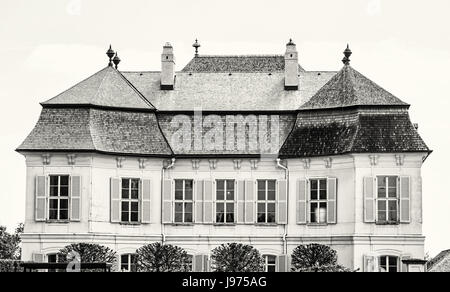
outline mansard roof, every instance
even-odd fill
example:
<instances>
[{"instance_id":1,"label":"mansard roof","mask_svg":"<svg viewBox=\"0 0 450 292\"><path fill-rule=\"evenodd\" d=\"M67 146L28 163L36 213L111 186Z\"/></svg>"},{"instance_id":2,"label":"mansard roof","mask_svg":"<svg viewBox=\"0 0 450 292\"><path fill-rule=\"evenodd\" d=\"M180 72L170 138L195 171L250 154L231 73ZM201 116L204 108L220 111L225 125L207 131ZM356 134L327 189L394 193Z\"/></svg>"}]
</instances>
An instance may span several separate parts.
<instances>
[{"instance_id":1,"label":"mansard roof","mask_svg":"<svg viewBox=\"0 0 450 292\"><path fill-rule=\"evenodd\" d=\"M372 106L376 105L389 106L409 106L405 103L367 78L349 65L346 65L330 80L307 102L300 107L301 110L321 109L338 108L354 106Z\"/></svg>"},{"instance_id":2,"label":"mansard roof","mask_svg":"<svg viewBox=\"0 0 450 292\"><path fill-rule=\"evenodd\" d=\"M111 66L108 66L62 93L55 97L41 104L44 106L51 105L90 105L94 106L133 109L142 109L153 110L155 109L147 99L116 69Z\"/></svg>"},{"instance_id":3,"label":"mansard roof","mask_svg":"<svg viewBox=\"0 0 450 292\"><path fill-rule=\"evenodd\" d=\"M231 73L243 72L250 73L261 72L265 73L274 72L284 72L285 66L285 57L282 55L238 55L234 56L214 55L201 55L195 57L184 67L183 72L200 73ZM305 71L299 64L299 72Z\"/></svg>"},{"instance_id":4,"label":"mansard roof","mask_svg":"<svg viewBox=\"0 0 450 292\"><path fill-rule=\"evenodd\" d=\"M170 156L172 152L165 138L161 133L155 113L151 112L123 111L108 109L100 109L83 107L53 108L44 107L36 126L17 150L22 152L31 151L90 151L94 152L129 155L160 156Z\"/></svg>"}]
</instances>

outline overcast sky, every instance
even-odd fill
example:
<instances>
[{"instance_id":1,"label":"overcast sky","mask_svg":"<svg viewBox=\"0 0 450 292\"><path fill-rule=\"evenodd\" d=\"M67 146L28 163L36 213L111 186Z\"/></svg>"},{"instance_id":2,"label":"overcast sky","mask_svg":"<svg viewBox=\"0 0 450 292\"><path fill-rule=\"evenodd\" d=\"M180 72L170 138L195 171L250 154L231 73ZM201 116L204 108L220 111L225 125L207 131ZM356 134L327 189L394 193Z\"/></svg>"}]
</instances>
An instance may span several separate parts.
<instances>
[{"instance_id":1,"label":"overcast sky","mask_svg":"<svg viewBox=\"0 0 450 292\"><path fill-rule=\"evenodd\" d=\"M122 70L159 70L162 45L169 40L174 46L179 70L193 57L192 43L196 37L202 43L200 54L283 54L287 40L292 37L297 44L301 65L307 70L339 70L341 66L342 52L348 42L353 50L352 63L353 67L411 105L411 118L414 123L419 123L419 132L434 152L423 167L424 214L424 233L426 237L426 251L433 255L444 249L450 249L450 196L449 192L450 146L450 74L450 23L449 19L450 1L384 0L247 1L239 0L215 1L182 0L178 1L112 0L2 0L0 12L0 92L0 152L2 159L0 173L0 224L12 228L24 219L25 171L24 157L13 151L25 138L35 125L41 110L39 103L54 96L107 65L105 52L110 43L120 52Z\"/></svg>"}]
</instances>

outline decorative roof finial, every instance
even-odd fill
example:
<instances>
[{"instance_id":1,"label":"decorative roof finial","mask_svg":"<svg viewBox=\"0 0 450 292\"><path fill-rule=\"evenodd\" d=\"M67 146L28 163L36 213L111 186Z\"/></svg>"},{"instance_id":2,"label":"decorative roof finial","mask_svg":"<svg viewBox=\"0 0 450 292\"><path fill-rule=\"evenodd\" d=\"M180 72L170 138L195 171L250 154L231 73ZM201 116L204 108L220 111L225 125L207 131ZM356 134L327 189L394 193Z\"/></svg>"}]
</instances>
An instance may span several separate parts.
<instances>
[{"instance_id":1,"label":"decorative roof finial","mask_svg":"<svg viewBox=\"0 0 450 292\"><path fill-rule=\"evenodd\" d=\"M195 47L195 57L198 57L199 56L198 51L198 50L201 46L199 42L198 43L198 39L196 39L194 44L193 45L194 49Z\"/></svg>"},{"instance_id":2,"label":"decorative roof finial","mask_svg":"<svg viewBox=\"0 0 450 292\"><path fill-rule=\"evenodd\" d=\"M117 70L119 65L121 61L121 60L118 55L118 53L116 53L114 58L113 61L114 65L115 63L115 67Z\"/></svg>"},{"instance_id":3,"label":"decorative roof finial","mask_svg":"<svg viewBox=\"0 0 450 292\"><path fill-rule=\"evenodd\" d=\"M352 55L352 51L350 49L348 44L347 43L347 47L344 52L343 51L345 57L344 58L342 61L344 64L345 65L350 65L350 56Z\"/></svg>"},{"instance_id":4,"label":"decorative roof finial","mask_svg":"<svg viewBox=\"0 0 450 292\"><path fill-rule=\"evenodd\" d=\"M292 45L296 45L295 44L292 39L291 37L289 41L287 44L288 46Z\"/></svg>"},{"instance_id":5,"label":"decorative roof finial","mask_svg":"<svg viewBox=\"0 0 450 292\"><path fill-rule=\"evenodd\" d=\"M115 55L114 49L113 51L111 44L107 52L106 53L109 59L109 63L108 66L112 67L113 65L113 64L112 60Z\"/></svg>"}]
</instances>

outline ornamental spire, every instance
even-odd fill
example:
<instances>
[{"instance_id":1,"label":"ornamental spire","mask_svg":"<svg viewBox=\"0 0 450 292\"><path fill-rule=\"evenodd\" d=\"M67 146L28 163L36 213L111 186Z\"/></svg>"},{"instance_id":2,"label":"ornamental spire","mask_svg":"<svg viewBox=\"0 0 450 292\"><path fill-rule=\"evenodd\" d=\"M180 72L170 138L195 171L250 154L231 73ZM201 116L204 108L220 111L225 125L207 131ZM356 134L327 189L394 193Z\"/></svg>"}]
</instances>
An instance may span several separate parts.
<instances>
[{"instance_id":1,"label":"ornamental spire","mask_svg":"<svg viewBox=\"0 0 450 292\"><path fill-rule=\"evenodd\" d=\"M107 52L106 51L106 55L107 55L109 59L109 63L108 66L112 67L113 65L113 58L116 54L114 50L113 51L111 44Z\"/></svg>"},{"instance_id":2,"label":"ornamental spire","mask_svg":"<svg viewBox=\"0 0 450 292\"><path fill-rule=\"evenodd\" d=\"M350 56L352 55L352 51L350 49L348 44L347 43L347 47L344 52L343 51L345 57L344 58L342 61L344 64L345 65L350 65Z\"/></svg>"},{"instance_id":3,"label":"ornamental spire","mask_svg":"<svg viewBox=\"0 0 450 292\"><path fill-rule=\"evenodd\" d=\"M194 49L195 47L195 57L198 57L199 56L198 51L201 46L199 42L198 43L198 39L196 39L194 44L193 45Z\"/></svg>"}]
</instances>

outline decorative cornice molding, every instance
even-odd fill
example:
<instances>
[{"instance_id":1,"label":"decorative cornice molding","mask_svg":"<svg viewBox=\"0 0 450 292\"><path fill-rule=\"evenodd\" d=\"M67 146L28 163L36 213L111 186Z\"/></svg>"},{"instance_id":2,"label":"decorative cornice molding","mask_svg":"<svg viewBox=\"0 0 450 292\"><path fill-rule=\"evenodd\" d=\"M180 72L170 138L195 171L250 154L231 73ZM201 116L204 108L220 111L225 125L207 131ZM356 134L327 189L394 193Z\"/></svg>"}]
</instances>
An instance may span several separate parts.
<instances>
[{"instance_id":1,"label":"decorative cornice molding","mask_svg":"<svg viewBox=\"0 0 450 292\"><path fill-rule=\"evenodd\" d=\"M198 170L200 166L200 160L198 159L193 159L192 162L192 167L194 170Z\"/></svg>"},{"instance_id":2,"label":"decorative cornice molding","mask_svg":"<svg viewBox=\"0 0 450 292\"><path fill-rule=\"evenodd\" d=\"M234 168L236 170L240 170L241 168L241 166L242 160L238 159L234 159L236 160L233 160Z\"/></svg>"},{"instance_id":3,"label":"decorative cornice molding","mask_svg":"<svg viewBox=\"0 0 450 292\"><path fill-rule=\"evenodd\" d=\"M369 155L370 163L371 166L375 166L378 165L378 160L379 156L377 155Z\"/></svg>"},{"instance_id":4,"label":"decorative cornice molding","mask_svg":"<svg viewBox=\"0 0 450 292\"><path fill-rule=\"evenodd\" d=\"M68 164L71 165L75 165L76 163L76 159L77 155L75 154L67 154Z\"/></svg>"},{"instance_id":5,"label":"decorative cornice molding","mask_svg":"<svg viewBox=\"0 0 450 292\"><path fill-rule=\"evenodd\" d=\"M209 160L209 165L211 170L215 170L217 167L217 160Z\"/></svg>"},{"instance_id":6,"label":"decorative cornice molding","mask_svg":"<svg viewBox=\"0 0 450 292\"><path fill-rule=\"evenodd\" d=\"M311 163L311 159L307 158L306 159L302 159L304 169L310 169Z\"/></svg>"},{"instance_id":7,"label":"decorative cornice molding","mask_svg":"<svg viewBox=\"0 0 450 292\"><path fill-rule=\"evenodd\" d=\"M139 168L141 169L145 169L146 167L146 165L147 159L141 158L139 158Z\"/></svg>"},{"instance_id":8,"label":"decorative cornice molding","mask_svg":"<svg viewBox=\"0 0 450 292\"><path fill-rule=\"evenodd\" d=\"M405 159L405 155L398 154L396 155L395 156L397 166L403 166L404 164Z\"/></svg>"},{"instance_id":9,"label":"decorative cornice molding","mask_svg":"<svg viewBox=\"0 0 450 292\"><path fill-rule=\"evenodd\" d=\"M332 168L332 159L333 158L329 157L324 159L326 169L327 168Z\"/></svg>"},{"instance_id":10,"label":"decorative cornice molding","mask_svg":"<svg viewBox=\"0 0 450 292\"><path fill-rule=\"evenodd\" d=\"M251 169L254 170L258 169L258 165L259 161L258 159L252 159L251 161L250 159Z\"/></svg>"}]
</instances>

